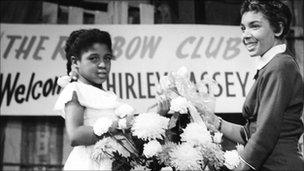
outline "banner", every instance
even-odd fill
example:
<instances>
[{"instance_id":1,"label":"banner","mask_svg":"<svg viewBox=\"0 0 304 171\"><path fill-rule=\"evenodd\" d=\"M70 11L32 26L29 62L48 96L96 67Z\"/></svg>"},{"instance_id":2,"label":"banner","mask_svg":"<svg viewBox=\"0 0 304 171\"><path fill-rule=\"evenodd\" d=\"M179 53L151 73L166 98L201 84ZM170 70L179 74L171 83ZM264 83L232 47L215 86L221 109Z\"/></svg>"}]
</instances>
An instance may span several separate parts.
<instances>
[{"instance_id":1,"label":"banner","mask_svg":"<svg viewBox=\"0 0 304 171\"><path fill-rule=\"evenodd\" d=\"M113 63L109 79L103 86L114 92L132 106L139 112L144 112L151 106L156 103L155 92L159 78L171 71L175 71L182 66L186 66L191 72L191 79L196 81L208 76L216 80L219 85L215 88L216 104L216 113L236 113L241 112L245 97L253 83L253 77L255 73L254 61L249 56L241 41L241 29L237 26L191 25L35 25L1 24L1 115L57 115L53 108L61 88L55 83L58 77L66 74L66 62L64 50L65 41L70 33L74 30L82 28L98 28L109 32L112 36L113 50L116 59Z\"/></svg>"}]
</instances>

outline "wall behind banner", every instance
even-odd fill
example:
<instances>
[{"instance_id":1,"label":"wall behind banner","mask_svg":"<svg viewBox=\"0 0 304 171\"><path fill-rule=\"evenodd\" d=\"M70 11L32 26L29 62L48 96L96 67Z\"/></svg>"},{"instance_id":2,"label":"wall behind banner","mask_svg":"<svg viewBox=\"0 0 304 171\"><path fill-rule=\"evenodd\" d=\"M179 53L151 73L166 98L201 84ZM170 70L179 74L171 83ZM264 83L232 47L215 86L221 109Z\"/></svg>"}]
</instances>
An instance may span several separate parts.
<instances>
[{"instance_id":1,"label":"wall behind banner","mask_svg":"<svg viewBox=\"0 0 304 171\"><path fill-rule=\"evenodd\" d=\"M1 14L1 80L0 169L5 170L58 170L62 167L71 149L67 136L64 130L64 120L52 112L53 103L59 91L59 87L54 84L56 77L65 73L63 55L61 48L67 35L82 24L97 24L102 29L104 24L109 28L114 24L209 24L234 25L237 32L240 18L238 13L241 1L189 0L185 1L157 0L138 0L120 1L104 0L100 1L90 0L60 1L56 0L30 1L5 0L0 2ZM196 80L205 75L205 71L219 80L221 87L217 87L218 101L217 108L221 110L229 106L228 109L237 109L234 105L230 106L234 99L242 100L242 95L246 93L252 79L251 70L247 75L247 69L238 68L231 64L236 58L225 61L224 56L230 35L230 31L225 33L222 41L220 36L214 38L212 43L208 32L201 30L201 25L171 25L171 27L166 26L162 28L194 29L199 28L194 34L179 32L172 36L166 34L158 33L152 38L155 31L148 26L144 29L132 30L122 34L117 31L112 32L116 43L116 54L119 58L112 66L123 66L127 63L136 63L137 70L114 68L107 86L111 90L116 91L119 96L135 105L149 105L154 103L154 87L158 77L166 72L176 69L181 65L195 63L194 67L187 65L193 73L192 77ZM304 58L303 51L303 0L289 0L288 2L295 16L291 33L288 39L289 45L295 52L303 73ZM14 28L15 32L10 34L2 32L4 23L29 24L53 24L38 27L42 29L31 29L27 32L18 32L23 25ZM224 119L238 123L244 123L239 113L220 114ZM3 57L7 49L6 62L13 62L12 68L2 67ZM164 58L177 62L168 68L164 62ZM41 67L47 68L49 64L56 64L56 72L52 66L50 73ZM139 67L154 60L149 68ZM237 51L227 49L228 56ZM215 69L200 61L208 61ZM216 51L218 43L222 42L220 50ZM61 26L61 24L74 24L71 26ZM95 27L95 25L87 25L83 27ZM4 89L6 82L11 84ZM206 50L211 43L210 52ZM50 33L51 27L57 28ZM158 71L151 66L158 66ZM303 149L303 142L298 146ZM8 44L14 40L9 49ZM172 42L165 41L169 37ZM146 106L138 110L144 111ZM171 53L167 49L174 49ZM161 57L160 62L155 59ZM23 67L28 64L32 67ZM139 36L134 36L137 31ZM55 60L51 59L56 54ZM234 104L240 104L239 100ZM246 72L235 72L241 70ZM123 36L130 34L130 37ZM3 40L6 44L2 45ZM60 26L63 30L58 29ZM5 91L5 95L1 94Z\"/></svg>"}]
</instances>

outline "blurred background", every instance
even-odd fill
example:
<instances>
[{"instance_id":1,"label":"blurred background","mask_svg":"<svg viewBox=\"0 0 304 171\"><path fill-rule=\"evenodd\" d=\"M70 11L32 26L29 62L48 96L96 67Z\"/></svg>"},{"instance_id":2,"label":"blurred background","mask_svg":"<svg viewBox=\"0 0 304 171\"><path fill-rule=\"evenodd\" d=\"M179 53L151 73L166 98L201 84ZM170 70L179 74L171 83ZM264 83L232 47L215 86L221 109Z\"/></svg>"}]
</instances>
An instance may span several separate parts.
<instances>
[{"instance_id":1,"label":"blurred background","mask_svg":"<svg viewBox=\"0 0 304 171\"><path fill-rule=\"evenodd\" d=\"M183 24L198 25L200 24L225 26L230 25L238 26L240 22L240 18L239 9L243 0L121 0L119 1L103 0L38 0L34 1L26 0L2 0L0 6L1 10L1 23L20 24L47 24L54 25L77 24L105 24L109 25L114 24ZM0 128L0 170L58 170L62 169L64 163L71 149L65 131L63 118L59 116L29 116L25 115L13 116L1 114L0 119L1 123ZM303 11L304 5L303 0L286 0L294 16L290 33L287 39L289 47L295 54L301 69L302 76L304 76L304 44L303 29L304 15ZM221 112L220 116L227 120L237 123L244 123L240 113L235 113L227 115ZM1 102L3 98L3 90L2 73L1 76ZM300 139L299 146L303 154L303 138Z\"/></svg>"}]
</instances>

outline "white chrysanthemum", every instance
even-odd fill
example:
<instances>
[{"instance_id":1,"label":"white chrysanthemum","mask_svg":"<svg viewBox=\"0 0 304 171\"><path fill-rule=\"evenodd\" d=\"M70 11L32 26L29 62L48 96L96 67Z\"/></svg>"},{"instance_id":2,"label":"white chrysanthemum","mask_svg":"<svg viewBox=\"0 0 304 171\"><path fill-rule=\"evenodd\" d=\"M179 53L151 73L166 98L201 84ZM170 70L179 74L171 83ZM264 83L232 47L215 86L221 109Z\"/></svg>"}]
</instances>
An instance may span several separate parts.
<instances>
[{"instance_id":1,"label":"white chrysanthemum","mask_svg":"<svg viewBox=\"0 0 304 171\"><path fill-rule=\"evenodd\" d=\"M184 66L183 66L177 70L176 73L177 76L183 78L187 78L189 73L187 68Z\"/></svg>"},{"instance_id":2,"label":"white chrysanthemum","mask_svg":"<svg viewBox=\"0 0 304 171\"><path fill-rule=\"evenodd\" d=\"M64 76L60 76L57 81L57 85L58 85L63 88L64 87L68 84L69 84L71 80L70 76L66 75Z\"/></svg>"},{"instance_id":3,"label":"white chrysanthemum","mask_svg":"<svg viewBox=\"0 0 304 171\"><path fill-rule=\"evenodd\" d=\"M159 89L158 91L160 92L165 91L172 87L172 83L173 84L170 79L169 76L166 75L166 76L161 77L159 81Z\"/></svg>"},{"instance_id":4,"label":"white chrysanthemum","mask_svg":"<svg viewBox=\"0 0 304 171\"><path fill-rule=\"evenodd\" d=\"M182 114L187 113L188 111L189 103L187 99L183 97L179 96L171 100L170 112L172 113L174 112L178 112Z\"/></svg>"},{"instance_id":5,"label":"white chrysanthemum","mask_svg":"<svg viewBox=\"0 0 304 171\"><path fill-rule=\"evenodd\" d=\"M109 129L113 123L113 120L109 118L105 117L102 117L98 119L97 120L94 124L93 126L93 130L96 135L100 136L105 133L108 132Z\"/></svg>"},{"instance_id":6,"label":"white chrysanthemum","mask_svg":"<svg viewBox=\"0 0 304 171\"><path fill-rule=\"evenodd\" d=\"M132 127L133 135L144 140L150 140L155 139L157 138L162 139L168 126L169 118L163 117L156 113L143 113L141 114L135 118L134 123Z\"/></svg>"},{"instance_id":7,"label":"white chrysanthemum","mask_svg":"<svg viewBox=\"0 0 304 171\"><path fill-rule=\"evenodd\" d=\"M168 141L163 145L162 146L162 151L159 152L157 156L157 158L159 162L159 163L163 163L166 166L170 166L171 161L171 157L170 154L178 145L170 141Z\"/></svg>"},{"instance_id":8,"label":"white chrysanthemum","mask_svg":"<svg viewBox=\"0 0 304 171\"><path fill-rule=\"evenodd\" d=\"M244 145L240 144L237 144L236 147L236 151L237 149L238 153L241 153L244 149Z\"/></svg>"},{"instance_id":9,"label":"white chrysanthemum","mask_svg":"<svg viewBox=\"0 0 304 171\"><path fill-rule=\"evenodd\" d=\"M192 144L195 145L202 145L207 143L211 143L212 141L212 139L210 133L207 129L207 128L203 122L199 122L201 123L189 123L185 129L182 131L184 131L181 135L181 140Z\"/></svg>"},{"instance_id":10,"label":"white chrysanthemum","mask_svg":"<svg viewBox=\"0 0 304 171\"><path fill-rule=\"evenodd\" d=\"M220 169L224 164L224 152L219 144L212 143L208 143L208 144L198 146L197 148L199 149L203 157L203 158L208 160L208 165L213 167L216 170L222 170Z\"/></svg>"},{"instance_id":11,"label":"white chrysanthemum","mask_svg":"<svg viewBox=\"0 0 304 171\"><path fill-rule=\"evenodd\" d=\"M133 166L135 167L131 170L136 171L143 171L145 170L149 171L150 170L145 167L146 166L139 165L135 165L137 166Z\"/></svg>"},{"instance_id":12,"label":"white chrysanthemum","mask_svg":"<svg viewBox=\"0 0 304 171\"><path fill-rule=\"evenodd\" d=\"M116 115L117 116L120 118L124 118L125 116L134 114L135 109L131 106L125 103L124 103L121 105L117 108L116 108L114 112Z\"/></svg>"},{"instance_id":13,"label":"white chrysanthemum","mask_svg":"<svg viewBox=\"0 0 304 171\"><path fill-rule=\"evenodd\" d=\"M235 150L231 150L233 151L226 151L224 154L225 161L224 165L229 169L231 170L236 168L239 165L240 161L239 155L237 151Z\"/></svg>"},{"instance_id":14,"label":"white chrysanthemum","mask_svg":"<svg viewBox=\"0 0 304 171\"><path fill-rule=\"evenodd\" d=\"M162 147L160 143L156 140L153 140L149 142L145 144L144 143L144 148L143 153L147 158L152 157L162 150Z\"/></svg>"},{"instance_id":15,"label":"white chrysanthemum","mask_svg":"<svg viewBox=\"0 0 304 171\"><path fill-rule=\"evenodd\" d=\"M112 166L113 160L109 159L103 159L105 160L101 160L99 164L99 170L112 170Z\"/></svg>"},{"instance_id":16,"label":"white chrysanthemum","mask_svg":"<svg viewBox=\"0 0 304 171\"><path fill-rule=\"evenodd\" d=\"M222 142L222 138L223 134L219 132L215 132L214 137L213 135L213 140L214 142L219 144L220 143Z\"/></svg>"},{"instance_id":17,"label":"white chrysanthemum","mask_svg":"<svg viewBox=\"0 0 304 171\"><path fill-rule=\"evenodd\" d=\"M127 151L126 151L124 147L123 147L113 139L109 137L99 140L94 146L94 149L92 153L92 157L94 160L99 162L105 159L109 159L113 154L112 153L117 151L119 153L123 156L125 157L129 157L130 155L131 154Z\"/></svg>"},{"instance_id":18,"label":"white chrysanthemum","mask_svg":"<svg viewBox=\"0 0 304 171\"><path fill-rule=\"evenodd\" d=\"M184 143L176 147L170 154L171 158L171 165L175 167L176 167L177 170L200 170L201 168L200 163L204 161L201 160L203 160L202 156L200 154L199 150L195 149L192 145L187 143Z\"/></svg>"},{"instance_id":19,"label":"white chrysanthemum","mask_svg":"<svg viewBox=\"0 0 304 171\"><path fill-rule=\"evenodd\" d=\"M160 171L173 171L172 167L164 167L160 169L162 170Z\"/></svg>"}]
</instances>

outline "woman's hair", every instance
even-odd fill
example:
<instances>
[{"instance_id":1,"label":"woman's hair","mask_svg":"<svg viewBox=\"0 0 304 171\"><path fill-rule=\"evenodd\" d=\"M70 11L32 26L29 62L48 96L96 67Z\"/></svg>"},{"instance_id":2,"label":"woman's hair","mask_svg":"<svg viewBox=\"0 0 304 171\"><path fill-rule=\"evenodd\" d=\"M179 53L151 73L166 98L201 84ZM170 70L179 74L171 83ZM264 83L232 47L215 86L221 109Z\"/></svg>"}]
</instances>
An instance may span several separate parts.
<instances>
[{"instance_id":1,"label":"woman's hair","mask_svg":"<svg viewBox=\"0 0 304 171\"><path fill-rule=\"evenodd\" d=\"M67 73L69 74L71 70L72 60L72 56L74 56L77 60L81 60L81 53L82 53L90 48L94 43L98 43L105 44L109 49L112 53L112 46L111 37L109 33L105 31L102 31L98 29L81 29L72 32L66 42L65 46L65 50L67 62L66 66L67 68Z\"/></svg>"},{"instance_id":2,"label":"woman's hair","mask_svg":"<svg viewBox=\"0 0 304 171\"><path fill-rule=\"evenodd\" d=\"M246 12L252 11L257 12L261 12L264 16L269 21L272 28L275 33L279 32L281 28L280 25L281 23L283 26L283 30L282 34L277 38L282 39L284 39L288 32L289 32L291 20L292 20L292 15L290 10L288 6L279 0L245 0L242 5L241 10L241 15L242 15Z\"/></svg>"}]
</instances>

